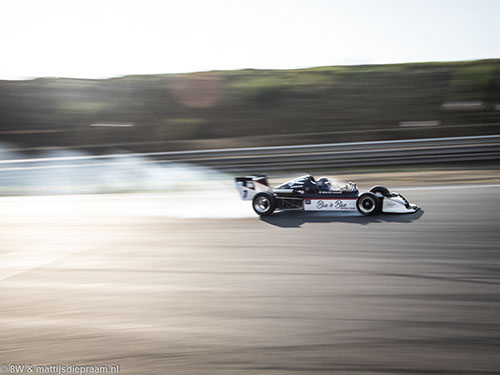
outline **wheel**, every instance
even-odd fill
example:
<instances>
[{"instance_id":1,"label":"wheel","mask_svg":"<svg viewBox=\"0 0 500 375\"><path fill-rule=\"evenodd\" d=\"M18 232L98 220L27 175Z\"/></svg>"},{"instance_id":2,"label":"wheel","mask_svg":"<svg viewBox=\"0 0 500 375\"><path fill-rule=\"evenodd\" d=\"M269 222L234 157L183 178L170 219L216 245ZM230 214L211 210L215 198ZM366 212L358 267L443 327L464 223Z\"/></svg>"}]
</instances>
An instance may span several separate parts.
<instances>
[{"instance_id":1,"label":"wheel","mask_svg":"<svg viewBox=\"0 0 500 375\"><path fill-rule=\"evenodd\" d=\"M253 199L253 208L256 213L261 216L267 216L273 213L276 207L276 203L274 197L271 193L262 192L255 195Z\"/></svg>"},{"instance_id":2,"label":"wheel","mask_svg":"<svg viewBox=\"0 0 500 375\"><path fill-rule=\"evenodd\" d=\"M364 215L370 215L380 211L381 200L378 196L371 192L367 192L359 196L356 203L357 208L360 213Z\"/></svg>"},{"instance_id":3,"label":"wheel","mask_svg":"<svg viewBox=\"0 0 500 375\"><path fill-rule=\"evenodd\" d=\"M370 191L371 192L377 195L388 196L392 195L391 194L388 188L384 186L375 186L371 188Z\"/></svg>"}]
</instances>

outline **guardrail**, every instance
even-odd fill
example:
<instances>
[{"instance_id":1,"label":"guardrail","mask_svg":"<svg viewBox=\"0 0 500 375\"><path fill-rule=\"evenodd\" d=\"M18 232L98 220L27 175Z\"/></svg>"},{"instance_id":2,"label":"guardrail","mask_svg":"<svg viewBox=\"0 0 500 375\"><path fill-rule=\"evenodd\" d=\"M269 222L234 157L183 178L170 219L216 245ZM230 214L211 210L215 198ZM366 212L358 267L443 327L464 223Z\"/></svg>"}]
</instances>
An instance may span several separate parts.
<instances>
[{"instance_id":1,"label":"guardrail","mask_svg":"<svg viewBox=\"0 0 500 375\"><path fill-rule=\"evenodd\" d=\"M56 168L60 165L66 167L89 167L96 161L100 166L104 161L111 164L132 162L130 158L142 158L159 163L184 162L230 171L259 171L313 167L327 167L381 165L393 165L402 164L491 160L500 159L500 135L457 137L346 143L316 144L293 146L261 147L187 151L75 156L47 158L0 160L0 171L27 169Z\"/></svg>"}]
</instances>

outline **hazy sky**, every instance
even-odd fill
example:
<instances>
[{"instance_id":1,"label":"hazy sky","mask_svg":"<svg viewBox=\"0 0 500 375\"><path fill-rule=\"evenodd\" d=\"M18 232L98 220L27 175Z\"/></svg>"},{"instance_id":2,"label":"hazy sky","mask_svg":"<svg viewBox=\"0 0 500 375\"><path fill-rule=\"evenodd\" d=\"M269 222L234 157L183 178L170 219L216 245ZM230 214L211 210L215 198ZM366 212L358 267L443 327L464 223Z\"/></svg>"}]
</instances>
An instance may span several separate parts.
<instances>
[{"instance_id":1,"label":"hazy sky","mask_svg":"<svg viewBox=\"0 0 500 375\"><path fill-rule=\"evenodd\" d=\"M187 72L220 69L262 68L295 68L327 65L430 61L463 60L500 57L500 0L389 0L355 1L320 0L300 1L283 0L211 1L183 0L179 1L129 0L110 1L102 0L0 0L0 79L14 79L44 76L95 78L133 74Z\"/></svg>"}]
</instances>

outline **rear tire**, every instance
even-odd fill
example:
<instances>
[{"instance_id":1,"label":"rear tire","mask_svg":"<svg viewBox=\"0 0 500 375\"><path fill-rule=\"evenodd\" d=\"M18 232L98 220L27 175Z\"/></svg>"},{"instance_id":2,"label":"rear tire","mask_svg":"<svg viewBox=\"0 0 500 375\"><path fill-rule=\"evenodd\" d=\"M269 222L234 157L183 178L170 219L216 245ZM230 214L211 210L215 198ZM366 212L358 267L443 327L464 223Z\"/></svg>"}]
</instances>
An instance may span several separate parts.
<instances>
[{"instance_id":1,"label":"rear tire","mask_svg":"<svg viewBox=\"0 0 500 375\"><path fill-rule=\"evenodd\" d=\"M378 196L371 192L367 192L359 196L356 203L357 208L360 213L366 216L376 213L380 212L381 204L381 200Z\"/></svg>"},{"instance_id":2,"label":"rear tire","mask_svg":"<svg viewBox=\"0 0 500 375\"><path fill-rule=\"evenodd\" d=\"M384 186L375 186L371 188L370 191L371 192L377 195L387 196L391 196L391 194L388 188Z\"/></svg>"},{"instance_id":3,"label":"rear tire","mask_svg":"<svg viewBox=\"0 0 500 375\"><path fill-rule=\"evenodd\" d=\"M262 192L255 195L253 199L252 206L255 212L260 216L267 216L272 214L276 208L276 202L274 196L270 193L266 192Z\"/></svg>"}]
</instances>

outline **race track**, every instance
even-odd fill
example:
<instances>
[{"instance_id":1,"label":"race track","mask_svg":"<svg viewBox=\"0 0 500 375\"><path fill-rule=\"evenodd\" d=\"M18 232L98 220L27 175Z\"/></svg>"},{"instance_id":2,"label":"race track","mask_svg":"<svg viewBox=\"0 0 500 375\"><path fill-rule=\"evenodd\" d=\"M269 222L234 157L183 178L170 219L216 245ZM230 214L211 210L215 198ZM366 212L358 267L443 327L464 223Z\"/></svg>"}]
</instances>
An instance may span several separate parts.
<instances>
[{"instance_id":1,"label":"race track","mask_svg":"<svg viewBox=\"0 0 500 375\"><path fill-rule=\"evenodd\" d=\"M138 210L125 215L116 208L141 207L143 198L88 196L72 208L70 199L62 204L67 210L52 208L52 197L0 198L0 312L0 364L75 364L120 365L120 374L249 374L499 374L500 363L500 186L407 189L400 192L424 210L407 216L389 215L370 217L288 213L280 213L261 221L253 213L248 202L232 217L181 218Z\"/></svg>"}]
</instances>

